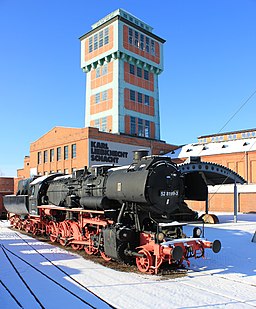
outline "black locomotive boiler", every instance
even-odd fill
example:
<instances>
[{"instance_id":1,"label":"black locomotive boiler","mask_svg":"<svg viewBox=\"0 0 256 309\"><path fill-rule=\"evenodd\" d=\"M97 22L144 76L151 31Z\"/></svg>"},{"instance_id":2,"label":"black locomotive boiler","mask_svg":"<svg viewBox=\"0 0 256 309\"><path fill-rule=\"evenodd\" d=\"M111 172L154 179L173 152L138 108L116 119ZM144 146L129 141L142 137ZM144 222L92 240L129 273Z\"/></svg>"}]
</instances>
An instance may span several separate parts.
<instances>
[{"instance_id":1,"label":"black locomotive boiler","mask_svg":"<svg viewBox=\"0 0 256 309\"><path fill-rule=\"evenodd\" d=\"M195 192L194 188L183 176L178 166L169 157L153 156L148 156L146 151L136 151L134 155L134 159L131 165L127 166L99 165L77 171L70 175L64 175L54 174L23 181L24 187L22 191L22 183L17 196L5 196L4 203L13 226L35 234L43 234L48 236L52 242L58 241L65 246L70 245L77 250L84 250L89 254L101 254L106 261L111 259L131 263L135 261L139 271L157 274L162 264L179 265L185 260L189 263L188 259L192 257L197 258L204 256L204 248L212 248L214 252L218 252L221 246L218 240L211 242L201 237L200 228L195 228L192 237L188 237L183 233L184 220L194 221L198 214L187 207L185 199L193 197L200 200L206 199L207 187L203 181L199 181Z\"/></svg>"}]
</instances>

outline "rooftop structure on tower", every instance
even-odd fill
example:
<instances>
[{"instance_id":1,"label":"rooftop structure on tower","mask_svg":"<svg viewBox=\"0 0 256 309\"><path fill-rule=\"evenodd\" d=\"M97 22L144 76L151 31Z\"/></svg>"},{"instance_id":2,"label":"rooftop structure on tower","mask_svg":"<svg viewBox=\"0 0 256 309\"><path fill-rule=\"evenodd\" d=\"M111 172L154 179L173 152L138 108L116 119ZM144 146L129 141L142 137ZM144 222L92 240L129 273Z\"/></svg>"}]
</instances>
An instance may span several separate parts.
<instances>
[{"instance_id":1,"label":"rooftop structure on tower","mask_svg":"<svg viewBox=\"0 0 256 309\"><path fill-rule=\"evenodd\" d=\"M138 136L160 140L159 96L158 81L158 76L163 70L163 43L166 41L152 33L153 28L138 18L122 9L118 9L92 25L92 29L80 38L81 42L81 66L86 75L86 106L85 127L97 127L100 131Z\"/></svg>"}]
</instances>

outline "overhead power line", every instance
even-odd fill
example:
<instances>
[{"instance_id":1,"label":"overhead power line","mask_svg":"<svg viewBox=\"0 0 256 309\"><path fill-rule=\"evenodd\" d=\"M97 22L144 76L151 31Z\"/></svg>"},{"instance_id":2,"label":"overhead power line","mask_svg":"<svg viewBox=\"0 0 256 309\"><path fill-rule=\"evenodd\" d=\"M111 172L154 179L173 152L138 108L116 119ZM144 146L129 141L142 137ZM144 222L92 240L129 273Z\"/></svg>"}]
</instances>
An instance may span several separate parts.
<instances>
[{"instance_id":1,"label":"overhead power line","mask_svg":"<svg viewBox=\"0 0 256 309\"><path fill-rule=\"evenodd\" d=\"M220 133L227 125L240 111L249 101L256 93L256 88L254 91L246 100L239 108L230 118L219 131L218 133Z\"/></svg>"}]
</instances>

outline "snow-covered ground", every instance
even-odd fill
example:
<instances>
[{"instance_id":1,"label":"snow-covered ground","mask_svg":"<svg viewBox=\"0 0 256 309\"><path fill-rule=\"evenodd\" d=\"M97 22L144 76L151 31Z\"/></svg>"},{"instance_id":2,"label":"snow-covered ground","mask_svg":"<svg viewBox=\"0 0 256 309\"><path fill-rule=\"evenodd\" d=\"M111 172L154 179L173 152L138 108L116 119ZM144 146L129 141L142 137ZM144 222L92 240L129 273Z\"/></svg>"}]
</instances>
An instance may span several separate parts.
<instances>
[{"instance_id":1,"label":"snow-covered ground","mask_svg":"<svg viewBox=\"0 0 256 309\"><path fill-rule=\"evenodd\" d=\"M221 253L215 254L210 250L206 250L206 259L191 260L191 265L187 275L176 278L164 277L122 272L111 269L84 259L80 256L53 246L47 243L38 241L23 234L19 234L9 229L7 222L0 222L0 308L20 308L19 304L25 308L40 308L39 304L35 301L35 297L40 300L42 307L47 308L90 308L82 300L87 302L96 308L107 308L114 307L124 309L133 308L212 308L247 308L256 307L256 242L251 242L256 230L256 214L238 214L238 223L233 223L232 214L217 214L220 220L220 225L205 225L205 237L210 240L219 239L222 243ZM31 287L35 295L34 297L29 293L24 284L13 269L5 254L5 252L16 266L19 273ZM15 256L10 251L14 253L31 263L45 274L55 279L62 286L59 286ZM17 302L9 295L3 284L15 295ZM57 269L53 264L57 265L66 272L66 274ZM63 287L73 292L69 294ZM78 282L73 281L67 274L68 274ZM193 229L187 225L186 230ZM52 265L45 257L53 262ZM94 293L88 292L85 287ZM94 294L98 295L101 299L97 298ZM38 252L44 254L39 256Z\"/></svg>"}]
</instances>

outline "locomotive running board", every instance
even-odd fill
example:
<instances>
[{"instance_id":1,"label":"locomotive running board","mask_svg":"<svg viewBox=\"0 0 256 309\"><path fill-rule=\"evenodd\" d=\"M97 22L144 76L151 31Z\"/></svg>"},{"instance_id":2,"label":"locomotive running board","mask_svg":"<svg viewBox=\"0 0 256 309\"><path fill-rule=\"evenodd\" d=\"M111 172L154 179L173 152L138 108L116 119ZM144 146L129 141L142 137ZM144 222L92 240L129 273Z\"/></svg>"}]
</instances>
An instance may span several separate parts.
<instances>
[{"instance_id":1,"label":"locomotive running board","mask_svg":"<svg viewBox=\"0 0 256 309\"><path fill-rule=\"evenodd\" d=\"M171 227L180 226L184 226L188 224L186 223L182 223L175 221L167 223L158 223L159 227Z\"/></svg>"}]
</instances>

